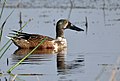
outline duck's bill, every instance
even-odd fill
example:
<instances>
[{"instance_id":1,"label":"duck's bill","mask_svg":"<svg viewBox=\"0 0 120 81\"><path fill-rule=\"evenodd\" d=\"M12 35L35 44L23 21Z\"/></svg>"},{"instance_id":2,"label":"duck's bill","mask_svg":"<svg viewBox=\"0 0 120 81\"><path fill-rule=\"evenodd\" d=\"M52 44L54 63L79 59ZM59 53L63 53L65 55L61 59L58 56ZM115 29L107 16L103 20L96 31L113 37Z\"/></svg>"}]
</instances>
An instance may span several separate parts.
<instances>
[{"instance_id":1,"label":"duck's bill","mask_svg":"<svg viewBox=\"0 0 120 81\"><path fill-rule=\"evenodd\" d=\"M75 25L71 26L70 25L70 29L78 31L84 31L84 30L80 28L75 26Z\"/></svg>"}]
</instances>

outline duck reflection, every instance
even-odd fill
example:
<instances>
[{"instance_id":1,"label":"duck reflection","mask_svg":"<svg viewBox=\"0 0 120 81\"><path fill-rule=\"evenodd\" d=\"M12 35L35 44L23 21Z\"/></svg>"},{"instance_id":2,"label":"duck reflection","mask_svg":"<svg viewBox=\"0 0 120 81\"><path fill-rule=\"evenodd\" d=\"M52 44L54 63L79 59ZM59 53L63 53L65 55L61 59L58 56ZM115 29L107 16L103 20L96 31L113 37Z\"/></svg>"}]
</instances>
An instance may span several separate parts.
<instances>
[{"instance_id":1,"label":"duck reflection","mask_svg":"<svg viewBox=\"0 0 120 81\"><path fill-rule=\"evenodd\" d=\"M48 62L52 60L53 62L53 57L52 59L53 55L55 57L56 65L57 70L58 74L64 74L69 73L67 72L73 69L79 68L80 67L85 65L81 64L81 62L82 64L84 60L83 56L81 59L81 55L79 60L78 58L72 61L68 61L66 60L67 52L67 48L63 48L65 49L60 49L56 51L51 49L41 49L37 50L39 49L36 50L26 59L25 60L22 64L35 64L39 65L41 62L42 64L47 61ZM14 62L18 62L20 60L29 53L32 49L19 49L15 51L12 58Z\"/></svg>"},{"instance_id":2,"label":"duck reflection","mask_svg":"<svg viewBox=\"0 0 120 81\"><path fill-rule=\"evenodd\" d=\"M58 49L57 51L53 49L37 49L26 59L24 60L28 62L26 63L30 63L34 61L34 63L38 61L38 62L41 61L47 61L51 60L51 57L55 56L55 59L58 59L56 61L58 66L61 67L59 66L63 67L64 65L64 60L67 53L67 48L63 48L65 49ZM12 57L12 58L14 62L18 62L20 60L25 56L33 50L31 49L17 49L14 53Z\"/></svg>"},{"instance_id":3,"label":"duck reflection","mask_svg":"<svg viewBox=\"0 0 120 81\"><path fill-rule=\"evenodd\" d=\"M80 71L78 72L84 73L84 71L82 67L86 66L85 65L84 63L84 59L83 55L77 56L79 57L71 61L67 61L66 59L66 55L65 57L66 53L65 55L64 52L59 52L57 55L57 68L58 74L62 75L61 74L63 75L72 73L76 72Z\"/></svg>"},{"instance_id":4,"label":"duck reflection","mask_svg":"<svg viewBox=\"0 0 120 81\"><path fill-rule=\"evenodd\" d=\"M60 70L64 70L66 67L65 61L66 55L65 51L59 51L57 54L57 59L56 57L57 65L58 73Z\"/></svg>"},{"instance_id":5,"label":"duck reflection","mask_svg":"<svg viewBox=\"0 0 120 81\"><path fill-rule=\"evenodd\" d=\"M52 49L37 49L31 54L53 54L58 52ZM17 49L14 53L15 55L19 55L19 56L28 54L29 53L34 49ZM62 50L62 49L61 48L61 50ZM60 51L60 50L59 49L59 51Z\"/></svg>"}]
</instances>

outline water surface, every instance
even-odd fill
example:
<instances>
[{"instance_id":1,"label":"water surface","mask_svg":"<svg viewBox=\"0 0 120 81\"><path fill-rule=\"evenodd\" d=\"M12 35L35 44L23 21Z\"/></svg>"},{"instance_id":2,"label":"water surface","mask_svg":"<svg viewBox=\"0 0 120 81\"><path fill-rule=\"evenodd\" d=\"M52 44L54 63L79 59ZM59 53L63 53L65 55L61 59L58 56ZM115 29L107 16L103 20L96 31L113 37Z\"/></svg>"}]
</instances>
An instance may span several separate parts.
<instances>
[{"instance_id":1,"label":"water surface","mask_svg":"<svg viewBox=\"0 0 120 81\"><path fill-rule=\"evenodd\" d=\"M12 71L12 74L17 75L16 81L70 81L113 81L111 80L116 81L114 80L119 81L120 68L119 64L120 50L120 30L119 26L120 24L119 20L120 14L120 10L113 10L91 9L84 9L74 8L71 13L69 20L74 24L86 30L85 24L86 22L86 18L87 16L88 28L88 32L77 32L70 30L66 30L65 32L65 36L68 42L68 48L58 52L56 52L52 50L37 50L31 55L22 63L16 68ZM15 9L14 13L12 15L8 20L5 26L2 41L0 47L2 47L8 39L6 38L13 29L16 30L20 29L19 24L19 13L22 12L22 16L23 24L30 19L32 19L33 20L29 23L27 25L23 30L24 32L41 34L49 36L55 38L55 24L59 19L64 18L68 18L69 13L70 9L69 8L65 9L59 8L60 9L48 8L33 8L25 9L21 8L19 9ZM16 46L13 43L12 45L6 53L5 53L0 62L0 72L4 74L0 76L0 80L3 81L8 81L12 80L13 76L9 74L6 73L6 71L24 57L30 50L18 50ZM2 20L4 20L6 17L13 9L9 8L6 8L3 14Z\"/></svg>"}]
</instances>

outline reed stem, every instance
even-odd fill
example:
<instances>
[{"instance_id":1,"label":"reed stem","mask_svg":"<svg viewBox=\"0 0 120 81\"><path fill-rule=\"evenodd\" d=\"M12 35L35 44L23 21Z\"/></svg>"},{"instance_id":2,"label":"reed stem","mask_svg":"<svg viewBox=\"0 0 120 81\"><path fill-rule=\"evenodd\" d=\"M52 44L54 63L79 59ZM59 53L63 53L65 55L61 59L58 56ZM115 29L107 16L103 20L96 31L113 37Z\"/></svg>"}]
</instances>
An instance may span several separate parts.
<instances>
[{"instance_id":1,"label":"reed stem","mask_svg":"<svg viewBox=\"0 0 120 81\"><path fill-rule=\"evenodd\" d=\"M0 32L0 42L1 42L3 31L3 29L8 19L12 14L14 11L14 9L7 17L3 23L0 29L1 29Z\"/></svg>"},{"instance_id":2,"label":"reed stem","mask_svg":"<svg viewBox=\"0 0 120 81\"><path fill-rule=\"evenodd\" d=\"M0 15L0 21L2 16L2 15L6 2L6 0L4 0L4 2L2 8Z\"/></svg>"},{"instance_id":3,"label":"reed stem","mask_svg":"<svg viewBox=\"0 0 120 81\"><path fill-rule=\"evenodd\" d=\"M0 55L0 60L1 58L7 50L12 45L12 43L10 43L11 39L9 39L2 48L0 48L0 53L2 54ZM18 31L21 31L31 20L30 18L28 22L25 23ZM4 48L5 50L3 53L1 53ZM8 47L6 47L8 45ZM5 47L7 48L5 49ZM9 43L10 43L10 44ZM8 44L9 44L9 45Z\"/></svg>"},{"instance_id":4,"label":"reed stem","mask_svg":"<svg viewBox=\"0 0 120 81\"><path fill-rule=\"evenodd\" d=\"M1 59L4 54L11 45L13 43L11 42L1 55L0 58Z\"/></svg>"}]
</instances>

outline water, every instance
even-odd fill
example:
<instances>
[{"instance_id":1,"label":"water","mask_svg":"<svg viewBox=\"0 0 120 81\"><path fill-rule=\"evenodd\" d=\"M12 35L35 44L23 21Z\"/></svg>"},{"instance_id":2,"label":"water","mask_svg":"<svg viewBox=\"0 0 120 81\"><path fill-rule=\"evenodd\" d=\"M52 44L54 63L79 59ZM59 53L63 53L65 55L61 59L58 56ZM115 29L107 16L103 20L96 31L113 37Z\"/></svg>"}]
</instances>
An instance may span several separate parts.
<instances>
[{"instance_id":1,"label":"water","mask_svg":"<svg viewBox=\"0 0 120 81\"><path fill-rule=\"evenodd\" d=\"M12 74L8 74L6 72L8 69L14 65L26 55L30 50L18 50L16 46L13 43L12 45L6 53L5 53L0 62L0 72L3 73L0 77L0 81L11 81L13 78L13 74L16 75L17 73L16 81L113 81L119 81L120 79L119 75L120 75L119 65L120 57L120 42L119 44L120 38L120 29L119 27L120 23L119 19L120 15L120 11L119 9L115 10L89 9L84 9L74 8L71 13L69 20L74 24L86 30L85 23L86 23L86 19L85 19L87 16L88 26L88 31L86 36L86 32L77 32L69 30L65 30L65 36L68 42L68 48L58 52L57 53L53 50L37 50L25 60L25 61L12 71ZM64 9L60 8L59 9L55 8L31 8L27 9L19 8L20 9L15 9L14 13L12 15L8 20L5 26L2 40L1 47L3 46L8 39L4 36L8 36L12 29L17 30L19 29L19 13L22 12L22 16L23 24L30 19L32 19L33 20L29 23L27 25L23 30L24 32L41 34L49 36L55 38L55 23L61 18L68 18L69 13L70 9L68 8ZM2 20L4 20L6 17L13 9L9 8L6 8L3 14Z\"/></svg>"}]
</instances>

